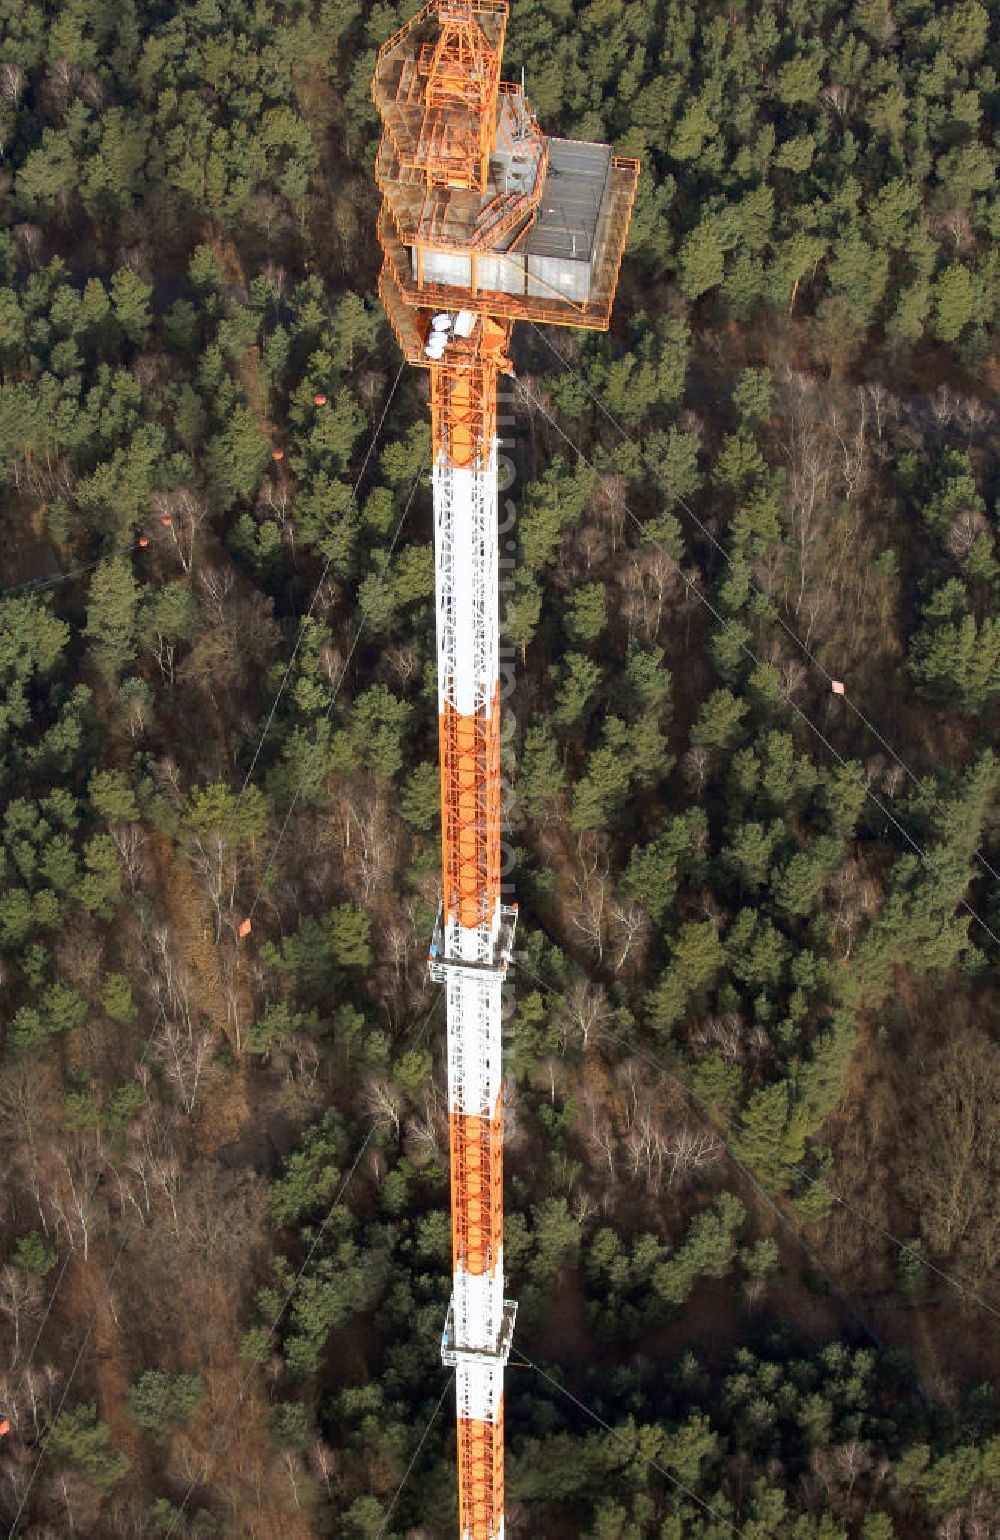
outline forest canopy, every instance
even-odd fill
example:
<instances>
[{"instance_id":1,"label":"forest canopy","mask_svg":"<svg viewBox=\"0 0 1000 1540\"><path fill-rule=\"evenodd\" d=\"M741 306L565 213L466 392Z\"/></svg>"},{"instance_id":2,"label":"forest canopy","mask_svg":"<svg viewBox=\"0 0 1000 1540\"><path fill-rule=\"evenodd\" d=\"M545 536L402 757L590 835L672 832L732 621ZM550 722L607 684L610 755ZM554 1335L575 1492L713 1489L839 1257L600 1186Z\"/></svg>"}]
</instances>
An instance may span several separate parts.
<instances>
[{"instance_id":1,"label":"forest canopy","mask_svg":"<svg viewBox=\"0 0 1000 1540\"><path fill-rule=\"evenodd\" d=\"M518 330L503 403L514 565L504 569L504 829L521 917L506 1033L507 1274L520 1314L507 1395L509 1535L656 1540L877 1540L989 1534L1000 1521L1000 1428L997 1423L1000 1106L996 1033L1000 439L997 406L999 12L995 0L668 4L663 0L512 0L506 62L549 132L605 141L643 161L635 218L609 336ZM0 1L0 1159L0 1517L13 1535L379 1538L454 1533L454 1440L439 1349L451 1267L443 1009L424 967L440 889L430 441L425 380L402 365L376 295L373 58L412 7L354 0Z\"/></svg>"}]
</instances>

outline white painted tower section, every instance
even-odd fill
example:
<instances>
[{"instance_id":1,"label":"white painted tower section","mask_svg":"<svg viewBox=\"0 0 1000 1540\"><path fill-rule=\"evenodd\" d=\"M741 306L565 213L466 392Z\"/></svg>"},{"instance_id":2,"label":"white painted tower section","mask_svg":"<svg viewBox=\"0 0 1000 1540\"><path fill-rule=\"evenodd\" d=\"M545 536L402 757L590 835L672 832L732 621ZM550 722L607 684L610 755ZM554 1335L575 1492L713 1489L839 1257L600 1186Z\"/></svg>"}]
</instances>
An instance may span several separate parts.
<instances>
[{"instance_id":1,"label":"white painted tower section","mask_svg":"<svg viewBox=\"0 0 1000 1540\"><path fill-rule=\"evenodd\" d=\"M439 716L449 703L459 716L472 716L481 710L488 719L495 708L499 678L498 506L496 448L494 444L486 472L451 467L441 455L433 470ZM499 924L499 907L490 928L463 929L455 916L445 916L445 958L483 963L492 961Z\"/></svg>"},{"instance_id":2,"label":"white painted tower section","mask_svg":"<svg viewBox=\"0 0 1000 1540\"><path fill-rule=\"evenodd\" d=\"M496 444L486 471L454 468L441 455L433 473L438 661L438 707L442 716L449 705L459 716L491 715L497 705L499 676L498 509ZM494 1120L502 1092L501 1030L503 973L497 958L502 909L499 902L490 920L473 929L461 927L456 914L442 917L447 1009L448 1102L450 1115ZM502 1247L491 1270L476 1276L459 1267L454 1274L452 1305L446 1330L446 1360L455 1364L459 1415L478 1422L496 1422L502 1402L504 1370L513 1318L508 1305L509 1326L506 1333Z\"/></svg>"}]
</instances>

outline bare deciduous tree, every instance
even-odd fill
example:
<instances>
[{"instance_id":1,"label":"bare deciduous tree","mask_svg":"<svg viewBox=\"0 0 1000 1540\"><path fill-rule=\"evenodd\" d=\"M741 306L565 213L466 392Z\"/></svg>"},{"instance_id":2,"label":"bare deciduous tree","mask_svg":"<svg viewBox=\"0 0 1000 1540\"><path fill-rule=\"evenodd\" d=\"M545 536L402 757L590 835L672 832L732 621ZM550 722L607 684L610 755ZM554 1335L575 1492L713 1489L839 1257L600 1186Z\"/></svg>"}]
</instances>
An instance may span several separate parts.
<instances>
[{"instance_id":1,"label":"bare deciduous tree","mask_svg":"<svg viewBox=\"0 0 1000 1540\"><path fill-rule=\"evenodd\" d=\"M170 1209L172 1222L175 1234L180 1235L180 1225L177 1202L181 1184L181 1163L176 1153L172 1148L167 1150L158 1150L149 1166L149 1179L152 1186L164 1195Z\"/></svg>"},{"instance_id":2,"label":"bare deciduous tree","mask_svg":"<svg viewBox=\"0 0 1000 1540\"><path fill-rule=\"evenodd\" d=\"M50 1422L51 1410L57 1391L63 1383L63 1377L58 1369L52 1364L38 1365L24 1367L19 1378L19 1394L21 1401L31 1416L33 1435L37 1440Z\"/></svg>"},{"instance_id":3,"label":"bare deciduous tree","mask_svg":"<svg viewBox=\"0 0 1000 1540\"><path fill-rule=\"evenodd\" d=\"M174 551L184 572L189 575L194 571L199 537L208 517L207 504L187 488L180 488L172 492L154 491L151 495L151 506L158 523L161 543Z\"/></svg>"},{"instance_id":4,"label":"bare deciduous tree","mask_svg":"<svg viewBox=\"0 0 1000 1540\"><path fill-rule=\"evenodd\" d=\"M587 1225L599 1210L598 1202L584 1187L577 1186L572 1195L570 1203L570 1211L576 1223L582 1228Z\"/></svg>"},{"instance_id":5,"label":"bare deciduous tree","mask_svg":"<svg viewBox=\"0 0 1000 1540\"><path fill-rule=\"evenodd\" d=\"M995 421L996 413L981 397L966 395L960 398L957 409L957 418L965 433L970 438L987 428Z\"/></svg>"},{"instance_id":6,"label":"bare deciduous tree","mask_svg":"<svg viewBox=\"0 0 1000 1540\"><path fill-rule=\"evenodd\" d=\"M150 992L164 1017L170 1016L182 1023L189 1037L193 1031L191 992L192 984L190 970L177 950L178 944L168 924L153 925L146 934L147 950L143 959L143 970L149 982Z\"/></svg>"},{"instance_id":7,"label":"bare deciduous tree","mask_svg":"<svg viewBox=\"0 0 1000 1540\"><path fill-rule=\"evenodd\" d=\"M302 1499L300 1493L300 1484L306 1476L305 1464L301 1456L294 1451L286 1449L282 1452L281 1463L291 1491L295 1507L302 1508Z\"/></svg>"},{"instance_id":8,"label":"bare deciduous tree","mask_svg":"<svg viewBox=\"0 0 1000 1540\"><path fill-rule=\"evenodd\" d=\"M816 382L806 375L787 370L783 384L786 432L784 447L788 461L787 500L791 544L795 554L798 581L792 604L795 614L799 615L812 573L813 557L820 538L822 519L829 494L832 472L832 442L818 417L816 406Z\"/></svg>"},{"instance_id":9,"label":"bare deciduous tree","mask_svg":"<svg viewBox=\"0 0 1000 1540\"><path fill-rule=\"evenodd\" d=\"M609 1179L614 1177L618 1145L613 1119L604 1094L588 1086L581 1098L586 1141L607 1167Z\"/></svg>"},{"instance_id":10,"label":"bare deciduous tree","mask_svg":"<svg viewBox=\"0 0 1000 1540\"><path fill-rule=\"evenodd\" d=\"M624 477L618 473L603 473L598 476L591 500L591 505L598 523L606 527L609 534L612 553L616 552L621 542L627 512Z\"/></svg>"},{"instance_id":11,"label":"bare deciduous tree","mask_svg":"<svg viewBox=\"0 0 1000 1540\"><path fill-rule=\"evenodd\" d=\"M974 239L972 220L967 210L953 205L932 214L931 223L935 233L944 239L956 255L969 249Z\"/></svg>"},{"instance_id":12,"label":"bare deciduous tree","mask_svg":"<svg viewBox=\"0 0 1000 1540\"><path fill-rule=\"evenodd\" d=\"M868 439L870 397L866 388L861 386L853 394L851 400L852 411L843 415L833 403L829 413L829 425L841 449L840 474L847 499L851 499L857 491L863 489L869 470Z\"/></svg>"},{"instance_id":13,"label":"bare deciduous tree","mask_svg":"<svg viewBox=\"0 0 1000 1540\"><path fill-rule=\"evenodd\" d=\"M954 516L945 537L945 543L949 552L957 561L962 562L980 537L986 534L992 540L989 522L982 511L973 507L967 507L959 510Z\"/></svg>"},{"instance_id":14,"label":"bare deciduous tree","mask_svg":"<svg viewBox=\"0 0 1000 1540\"><path fill-rule=\"evenodd\" d=\"M0 65L0 97L11 105L16 106L19 101L24 88L24 71L17 65L8 61Z\"/></svg>"},{"instance_id":15,"label":"bare deciduous tree","mask_svg":"<svg viewBox=\"0 0 1000 1540\"><path fill-rule=\"evenodd\" d=\"M705 745L696 745L688 750L685 754L682 761L682 768L686 781L693 791L701 792L707 778L711 762L710 750Z\"/></svg>"},{"instance_id":16,"label":"bare deciduous tree","mask_svg":"<svg viewBox=\"0 0 1000 1540\"><path fill-rule=\"evenodd\" d=\"M416 653L409 647L398 644L389 648L385 654L385 660L401 687L405 688L416 676L420 663Z\"/></svg>"},{"instance_id":17,"label":"bare deciduous tree","mask_svg":"<svg viewBox=\"0 0 1000 1540\"><path fill-rule=\"evenodd\" d=\"M702 1051L718 1050L728 1062L739 1062L744 1058L745 1036L743 1022L738 1013L730 1012L717 1017L710 1017L691 1029L689 1039L691 1046Z\"/></svg>"},{"instance_id":18,"label":"bare deciduous tree","mask_svg":"<svg viewBox=\"0 0 1000 1540\"><path fill-rule=\"evenodd\" d=\"M315 1086L322 1064L319 1048L313 1039L307 1037L299 1033L292 1035L286 1046L290 1074L298 1084L310 1090Z\"/></svg>"},{"instance_id":19,"label":"bare deciduous tree","mask_svg":"<svg viewBox=\"0 0 1000 1540\"><path fill-rule=\"evenodd\" d=\"M106 89L100 77L94 70L82 68L79 72L78 87L78 92L83 101L97 112L102 112L106 102Z\"/></svg>"},{"instance_id":20,"label":"bare deciduous tree","mask_svg":"<svg viewBox=\"0 0 1000 1540\"><path fill-rule=\"evenodd\" d=\"M295 524L292 515L294 504L294 487L290 478L284 475L265 478L258 495L257 505L259 510L272 516L291 552L293 561L296 557L295 532Z\"/></svg>"},{"instance_id":21,"label":"bare deciduous tree","mask_svg":"<svg viewBox=\"0 0 1000 1540\"><path fill-rule=\"evenodd\" d=\"M384 1078L370 1081L365 1091L364 1102L365 1108L374 1125L380 1128L391 1128L395 1138L399 1138L402 1103L402 1097L392 1082Z\"/></svg>"},{"instance_id":22,"label":"bare deciduous tree","mask_svg":"<svg viewBox=\"0 0 1000 1540\"><path fill-rule=\"evenodd\" d=\"M28 222L23 222L14 227L14 235L24 254L29 263L33 266L37 265L43 248L43 232L38 225Z\"/></svg>"},{"instance_id":23,"label":"bare deciduous tree","mask_svg":"<svg viewBox=\"0 0 1000 1540\"><path fill-rule=\"evenodd\" d=\"M52 1505L61 1509L65 1526L61 1533L65 1535L85 1535L93 1533L101 1503L101 1495L97 1488L82 1475L67 1468L53 1473L46 1483Z\"/></svg>"},{"instance_id":24,"label":"bare deciduous tree","mask_svg":"<svg viewBox=\"0 0 1000 1540\"><path fill-rule=\"evenodd\" d=\"M848 87L842 84L831 84L822 88L820 92L820 99L824 107L837 117L842 124L846 123L853 113L856 105L856 93Z\"/></svg>"},{"instance_id":25,"label":"bare deciduous tree","mask_svg":"<svg viewBox=\"0 0 1000 1540\"><path fill-rule=\"evenodd\" d=\"M108 1165L104 1150L95 1135L79 1136L74 1145L55 1149L48 1186L47 1202L56 1235L63 1233L71 1249L81 1251L84 1259L88 1258L91 1236L100 1213L98 1201L98 1180Z\"/></svg>"},{"instance_id":26,"label":"bare deciduous tree","mask_svg":"<svg viewBox=\"0 0 1000 1540\"><path fill-rule=\"evenodd\" d=\"M568 542L568 556L578 571L582 568L582 575L587 576L607 558L607 538L602 530L592 524L585 524L572 532Z\"/></svg>"},{"instance_id":27,"label":"bare deciduous tree","mask_svg":"<svg viewBox=\"0 0 1000 1540\"><path fill-rule=\"evenodd\" d=\"M647 1187L655 1191L659 1186L662 1178L666 1151L666 1142L663 1129L651 1109L644 1105L630 1127L624 1141L624 1147L633 1180L637 1180L641 1177Z\"/></svg>"},{"instance_id":28,"label":"bare deciduous tree","mask_svg":"<svg viewBox=\"0 0 1000 1540\"><path fill-rule=\"evenodd\" d=\"M623 612L628 622L630 637L634 630L639 632L647 643L652 643L659 633L669 599L681 580L677 562L667 549L659 545L650 545L631 553L628 564L621 573L620 580L624 595Z\"/></svg>"},{"instance_id":29,"label":"bare deciduous tree","mask_svg":"<svg viewBox=\"0 0 1000 1540\"><path fill-rule=\"evenodd\" d=\"M213 1054L214 1037L211 1029L187 1030L175 1021L171 1020L164 1023L153 1040L153 1050L163 1064L166 1077L174 1089L184 1113L189 1116L193 1113L199 1090L211 1065Z\"/></svg>"},{"instance_id":30,"label":"bare deciduous tree","mask_svg":"<svg viewBox=\"0 0 1000 1540\"><path fill-rule=\"evenodd\" d=\"M972 1284L992 1273L1000 1261L1000 1064L994 1043L983 1031L967 1028L953 1033L942 1047L927 1056L910 1100L911 1117L900 1140L900 1177L902 1189L919 1218L922 1234L937 1256L958 1258L963 1272Z\"/></svg>"},{"instance_id":31,"label":"bare deciduous tree","mask_svg":"<svg viewBox=\"0 0 1000 1540\"><path fill-rule=\"evenodd\" d=\"M566 915L570 925L583 939L599 963L603 960L605 936L606 906L610 883L608 858L605 839L592 831L586 831L577 836L569 869L569 883L572 896L566 906Z\"/></svg>"},{"instance_id":32,"label":"bare deciduous tree","mask_svg":"<svg viewBox=\"0 0 1000 1540\"><path fill-rule=\"evenodd\" d=\"M230 566L222 568L203 568L199 574L198 586L207 606L220 624L226 624L228 604L235 588L236 574Z\"/></svg>"},{"instance_id":33,"label":"bare deciduous tree","mask_svg":"<svg viewBox=\"0 0 1000 1540\"><path fill-rule=\"evenodd\" d=\"M135 892L143 878L144 872L143 852L145 841L141 827L138 823L112 825L109 832L119 856L126 885L130 892Z\"/></svg>"},{"instance_id":34,"label":"bare deciduous tree","mask_svg":"<svg viewBox=\"0 0 1000 1540\"><path fill-rule=\"evenodd\" d=\"M447 1157L449 1138L448 1120L440 1094L433 1085L424 1103L422 1111L407 1121L405 1133L408 1150L418 1159L437 1160Z\"/></svg>"},{"instance_id":35,"label":"bare deciduous tree","mask_svg":"<svg viewBox=\"0 0 1000 1540\"><path fill-rule=\"evenodd\" d=\"M49 1127L49 1115L44 1096L42 1084L36 1069L26 1061L16 1061L0 1073L0 1143L9 1149L13 1145L25 1145L31 1153L36 1150L37 1137Z\"/></svg>"},{"instance_id":36,"label":"bare deciduous tree","mask_svg":"<svg viewBox=\"0 0 1000 1540\"><path fill-rule=\"evenodd\" d=\"M396 841L394 825L380 791L369 794L359 791L356 801L345 803L345 847L350 859L347 863L347 873L352 895L367 904L386 879L394 860Z\"/></svg>"},{"instance_id":37,"label":"bare deciduous tree","mask_svg":"<svg viewBox=\"0 0 1000 1540\"><path fill-rule=\"evenodd\" d=\"M521 1131L521 1113L520 1090L517 1080L513 1075L507 1075L504 1080L503 1091L503 1142L506 1147L517 1146Z\"/></svg>"},{"instance_id":38,"label":"bare deciduous tree","mask_svg":"<svg viewBox=\"0 0 1000 1540\"><path fill-rule=\"evenodd\" d=\"M64 111L76 92L77 74L74 67L66 57L59 57L52 63L44 86L47 93L60 110Z\"/></svg>"},{"instance_id":39,"label":"bare deciduous tree","mask_svg":"<svg viewBox=\"0 0 1000 1540\"><path fill-rule=\"evenodd\" d=\"M831 939L840 938L840 943L844 948L843 956L849 957L858 931L865 920L878 906L878 890L876 885L866 874L860 863L852 859L843 863L831 881L830 890L836 902L837 907L831 923Z\"/></svg>"},{"instance_id":40,"label":"bare deciduous tree","mask_svg":"<svg viewBox=\"0 0 1000 1540\"><path fill-rule=\"evenodd\" d=\"M721 1157L723 1149L720 1139L711 1130L681 1123L668 1136L665 1160L667 1171L667 1189L683 1187L708 1166L717 1162Z\"/></svg>"},{"instance_id":41,"label":"bare deciduous tree","mask_svg":"<svg viewBox=\"0 0 1000 1540\"><path fill-rule=\"evenodd\" d=\"M576 978L559 1003L559 1017L579 1039L584 1052L599 1041L601 1026L610 1019L612 1012L604 989L599 985L595 986L583 978Z\"/></svg>"},{"instance_id":42,"label":"bare deciduous tree","mask_svg":"<svg viewBox=\"0 0 1000 1540\"><path fill-rule=\"evenodd\" d=\"M638 903L623 904L616 901L609 906L609 923L614 945L613 967L616 974L622 971L631 957L634 969L643 954L645 942L649 932L649 921L645 911Z\"/></svg>"},{"instance_id":43,"label":"bare deciduous tree","mask_svg":"<svg viewBox=\"0 0 1000 1540\"><path fill-rule=\"evenodd\" d=\"M12 1367L16 1367L20 1356L22 1323L39 1315L41 1303L41 1292L37 1278L8 1263L0 1267L0 1314L10 1319L13 1331Z\"/></svg>"},{"instance_id":44,"label":"bare deciduous tree","mask_svg":"<svg viewBox=\"0 0 1000 1540\"><path fill-rule=\"evenodd\" d=\"M943 382L932 395L930 405L930 413L933 421L939 429L944 430L950 425L956 413L957 407L957 398L953 390Z\"/></svg>"}]
</instances>

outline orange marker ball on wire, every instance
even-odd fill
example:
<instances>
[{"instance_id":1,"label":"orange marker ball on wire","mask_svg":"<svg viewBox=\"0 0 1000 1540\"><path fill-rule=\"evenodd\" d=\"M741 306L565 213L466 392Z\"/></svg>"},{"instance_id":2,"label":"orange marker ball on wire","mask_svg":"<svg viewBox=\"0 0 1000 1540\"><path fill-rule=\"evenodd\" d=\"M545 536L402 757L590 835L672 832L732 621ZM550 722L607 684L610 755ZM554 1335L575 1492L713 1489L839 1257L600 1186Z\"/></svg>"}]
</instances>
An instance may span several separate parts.
<instances>
[{"instance_id":1,"label":"orange marker ball on wire","mask_svg":"<svg viewBox=\"0 0 1000 1540\"><path fill-rule=\"evenodd\" d=\"M323 392L319 392L313 395L313 403L318 406L323 406L327 404L327 397Z\"/></svg>"},{"instance_id":2,"label":"orange marker ball on wire","mask_svg":"<svg viewBox=\"0 0 1000 1540\"><path fill-rule=\"evenodd\" d=\"M281 462L284 457L284 452L281 448L272 450L272 460L276 462Z\"/></svg>"},{"instance_id":3,"label":"orange marker ball on wire","mask_svg":"<svg viewBox=\"0 0 1000 1540\"><path fill-rule=\"evenodd\" d=\"M163 527L171 527L172 523L172 517L165 515L161 517L160 522Z\"/></svg>"},{"instance_id":4,"label":"orange marker ball on wire","mask_svg":"<svg viewBox=\"0 0 1000 1540\"><path fill-rule=\"evenodd\" d=\"M148 547L149 543L148 537L139 537L137 543L140 548L144 548Z\"/></svg>"}]
</instances>

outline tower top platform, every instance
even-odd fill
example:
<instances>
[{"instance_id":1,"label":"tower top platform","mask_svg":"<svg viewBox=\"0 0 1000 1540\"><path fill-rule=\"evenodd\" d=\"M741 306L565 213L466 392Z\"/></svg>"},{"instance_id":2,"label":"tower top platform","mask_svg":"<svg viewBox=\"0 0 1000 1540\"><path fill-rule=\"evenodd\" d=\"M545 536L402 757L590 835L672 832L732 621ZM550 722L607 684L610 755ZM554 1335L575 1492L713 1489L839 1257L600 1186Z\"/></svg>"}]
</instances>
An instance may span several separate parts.
<instances>
[{"instance_id":1,"label":"tower top platform","mask_svg":"<svg viewBox=\"0 0 1000 1540\"><path fill-rule=\"evenodd\" d=\"M381 48L371 90L384 127L375 173L384 199L378 230L386 258L379 288L408 359L422 363L430 312L469 310L510 322L518 319L598 329L608 326L638 179L638 162L613 156L609 146L549 138L542 133L522 88L499 78L508 9L507 0L431 0Z\"/></svg>"}]
</instances>

